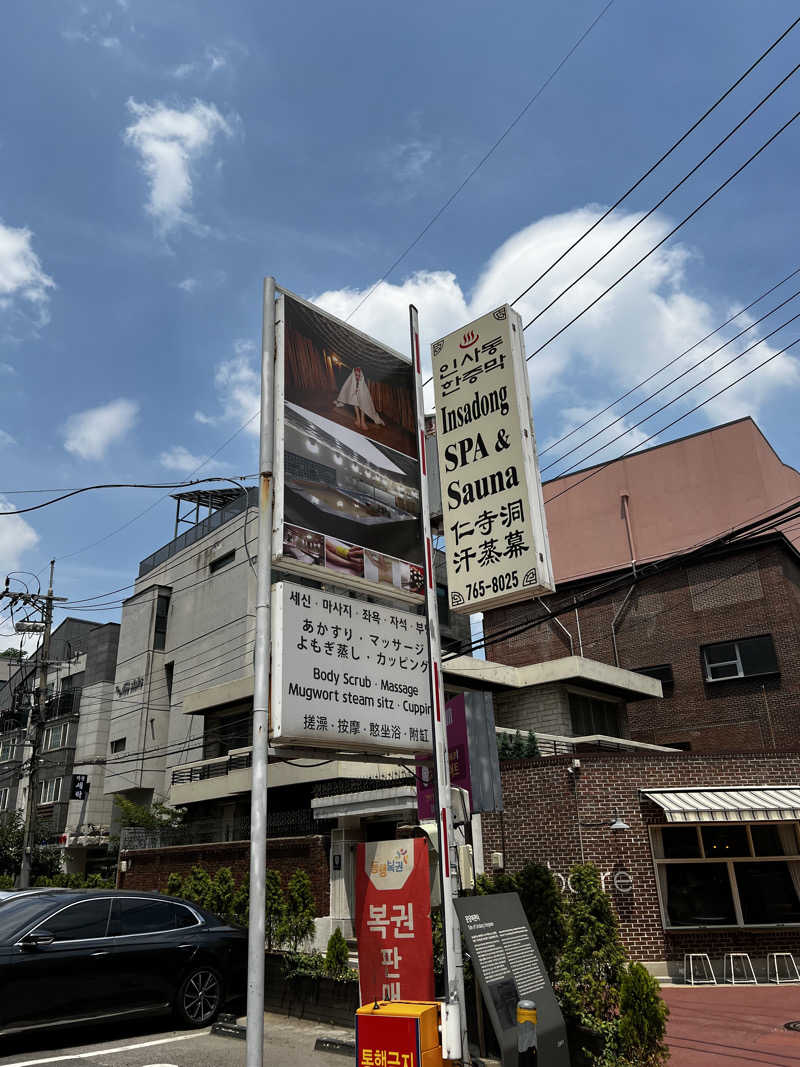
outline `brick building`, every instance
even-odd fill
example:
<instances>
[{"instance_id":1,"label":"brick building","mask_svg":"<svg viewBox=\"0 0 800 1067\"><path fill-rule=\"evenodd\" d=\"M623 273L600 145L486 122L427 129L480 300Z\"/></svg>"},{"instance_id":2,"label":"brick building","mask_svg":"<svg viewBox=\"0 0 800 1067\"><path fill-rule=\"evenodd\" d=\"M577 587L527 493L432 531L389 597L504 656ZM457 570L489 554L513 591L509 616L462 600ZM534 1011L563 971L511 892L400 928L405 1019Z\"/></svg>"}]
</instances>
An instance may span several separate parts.
<instances>
[{"instance_id":1,"label":"brick building","mask_svg":"<svg viewBox=\"0 0 800 1067\"><path fill-rule=\"evenodd\" d=\"M569 755L530 760L509 760L502 763L504 813L482 816L484 853L501 852L507 872L514 873L530 861L549 865L566 893L570 866L581 861L596 863L614 904L626 950L659 977L680 975L685 952L706 952L721 979L724 952L749 952L757 974L765 975L768 952L800 952L800 843L797 807L780 807L800 804L800 788L787 789L787 782L800 786L800 750L779 753L582 752L577 760ZM742 796L749 783L758 783L759 791ZM689 821L669 821L676 815Z\"/></svg>"}]
</instances>

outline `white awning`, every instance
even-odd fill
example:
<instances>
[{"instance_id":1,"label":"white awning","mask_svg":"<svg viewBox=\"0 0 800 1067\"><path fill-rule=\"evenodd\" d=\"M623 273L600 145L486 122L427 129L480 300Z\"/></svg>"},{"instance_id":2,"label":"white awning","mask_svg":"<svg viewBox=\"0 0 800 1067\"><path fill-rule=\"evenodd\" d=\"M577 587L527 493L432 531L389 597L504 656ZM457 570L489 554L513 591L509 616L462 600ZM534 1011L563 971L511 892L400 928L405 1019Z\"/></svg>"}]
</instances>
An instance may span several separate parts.
<instances>
[{"instance_id":1,"label":"white awning","mask_svg":"<svg viewBox=\"0 0 800 1067\"><path fill-rule=\"evenodd\" d=\"M800 820L800 786L770 787L763 786L738 789L672 789L640 790L641 794L653 801L662 808L669 823L721 822L746 822Z\"/></svg>"}]
</instances>

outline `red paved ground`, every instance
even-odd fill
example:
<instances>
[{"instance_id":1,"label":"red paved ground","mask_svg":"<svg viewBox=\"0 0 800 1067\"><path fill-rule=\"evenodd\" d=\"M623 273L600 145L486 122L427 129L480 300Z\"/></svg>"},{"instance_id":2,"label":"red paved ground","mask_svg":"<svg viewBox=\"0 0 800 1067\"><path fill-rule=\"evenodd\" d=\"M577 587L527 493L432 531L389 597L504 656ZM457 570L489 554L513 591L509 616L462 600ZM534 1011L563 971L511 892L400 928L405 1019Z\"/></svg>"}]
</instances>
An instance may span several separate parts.
<instances>
[{"instance_id":1,"label":"red paved ground","mask_svg":"<svg viewBox=\"0 0 800 1067\"><path fill-rule=\"evenodd\" d=\"M778 1067L800 1067L800 1032L787 1031L783 1025L790 1020L800 1020L800 986L722 987L705 988L676 986L662 988L662 994L670 1009L668 1040L671 1051L670 1067L712 1067L717 1064L732 1067L739 1065L768 1064Z\"/></svg>"}]
</instances>

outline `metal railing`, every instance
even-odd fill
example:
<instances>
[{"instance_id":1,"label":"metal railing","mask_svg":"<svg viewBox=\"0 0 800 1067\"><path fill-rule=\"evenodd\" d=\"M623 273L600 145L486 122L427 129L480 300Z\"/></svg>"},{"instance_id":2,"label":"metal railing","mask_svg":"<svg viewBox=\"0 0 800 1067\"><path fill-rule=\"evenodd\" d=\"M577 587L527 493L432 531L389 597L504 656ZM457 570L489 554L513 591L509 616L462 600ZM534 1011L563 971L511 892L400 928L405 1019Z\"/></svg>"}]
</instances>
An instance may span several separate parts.
<instances>
[{"instance_id":1,"label":"metal railing","mask_svg":"<svg viewBox=\"0 0 800 1067\"><path fill-rule=\"evenodd\" d=\"M189 784L225 776L234 771L250 768L252 764L252 751L245 753L241 753L230 756L226 759L221 758L197 765L176 767L172 772L171 783L177 785Z\"/></svg>"}]
</instances>

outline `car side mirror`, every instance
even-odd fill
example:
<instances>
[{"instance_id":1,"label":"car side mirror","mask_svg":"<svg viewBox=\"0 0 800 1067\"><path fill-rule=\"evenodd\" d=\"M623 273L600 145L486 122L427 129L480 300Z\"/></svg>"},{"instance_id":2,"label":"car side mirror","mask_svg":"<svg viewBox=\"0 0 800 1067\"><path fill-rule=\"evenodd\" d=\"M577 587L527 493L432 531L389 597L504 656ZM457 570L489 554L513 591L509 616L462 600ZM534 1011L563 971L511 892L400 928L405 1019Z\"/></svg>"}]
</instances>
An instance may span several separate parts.
<instances>
[{"instance_id":1,"label":"car side mirror","mask_svg":"<svg viewBox=\"0 0 800 1067\"><path fill-rule=\"evenodd\" d=\"M30 933L21 939L21 944L26 947L36 948L50 945L55 942L55 936L47 930L41 929L37 931Z\"/></svg>"}]
</instances>

